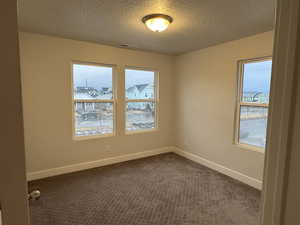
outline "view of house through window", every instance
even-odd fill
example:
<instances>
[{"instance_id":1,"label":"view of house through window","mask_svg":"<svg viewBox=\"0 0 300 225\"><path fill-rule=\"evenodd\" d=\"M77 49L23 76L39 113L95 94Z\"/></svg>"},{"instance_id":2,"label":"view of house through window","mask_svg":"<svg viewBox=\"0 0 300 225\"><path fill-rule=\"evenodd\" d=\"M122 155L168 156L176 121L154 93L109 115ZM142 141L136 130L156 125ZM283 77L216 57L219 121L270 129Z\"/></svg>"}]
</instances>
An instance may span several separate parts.
<instances>
[{"instance_id":1,"label":"view of house through window","mask_svg":"<svg viewBox=\"0 0 300 225\"><path fill-rule=\"evenodd\" d=\"M270 58L266 59L252 61L240 62L240 82L238 104L238 121L237 125L238 135L238 143L244 144L251 145L261 148L265 148L266 141L267 119L268 115L269 95L270 91L271 71L272 62Z\"/></svg>"},{"instance_id":2,"label":"view of house through window","mask_svg":"<svg viewBox=\"0 0 300 225\"><path fill-rule=\"evenodd\" d=\"M156 128L156 109L157 105L156 84L156 73L152 71L139 70L133 69L125 69L125 78L126 100L126 131L134 131L147 130Z\"/></svg>"},{"instance_id":3,"label":"view of house through window","mask_svg":"<svg viewBox=\"0 0 300 225\"><path fill-rule=\"evenodd\" d=\"M84 64L73 64L73 90L74 116L73 114L74 122L74 137L110 134L114 133L114 103L113 80L113 68L104 66Z\"/></svg>"}]
</instances>

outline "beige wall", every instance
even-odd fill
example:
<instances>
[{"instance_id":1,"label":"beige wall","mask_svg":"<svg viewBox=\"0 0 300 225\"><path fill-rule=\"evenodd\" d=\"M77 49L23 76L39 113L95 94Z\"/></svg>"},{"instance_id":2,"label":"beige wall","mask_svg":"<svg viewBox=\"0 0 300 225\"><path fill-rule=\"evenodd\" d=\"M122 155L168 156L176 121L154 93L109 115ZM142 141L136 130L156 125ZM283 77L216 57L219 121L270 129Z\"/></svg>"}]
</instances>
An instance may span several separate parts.
<instances>
[{"instance_id":1,"label":"beige wall","mask_svg":"<svg viewBox=\"0 0 300 225\"><path fill-rule=\"evenodd\" d=\"M28 33L20 33L21 57L21 70L23 90L25 130L25 136L27 171L32 172L102 159L110 157L168 146L174 143L172 132L172 112L173 102L172 90L174 77L172 72L173 58L166 55L117 48L96 44L40 35ZM119 78L122 79L122 66L128 66L147 67L158 70L160 74L160 88L159 131L132 135L124 135L81 141L72 141L72 120L71 81L70 66L71 60L77 60L118 65ZM119 82L119 97L123 89L122 83ZM122 115L118 115L118 125L122 124Z\"/></svg>"},{"instance_id":2,"label":"beige wall","mask_svg":"<svg viewBox=\"0 0 300 225\"><path fill-rule=\"evenodd\" d=\"M253 58L272 55L273 32L268 32L257 35L192 52L177 57L176 62L176 100L177 142L177 146L185 150L196 154L204 158L239 172L256 179L262 180L264 160L264 154L250 150L243 149L233 144L234 122L237 75L237 61L241 59Z\"/></svg>"},{"instance_id":3,"label":"beige wall","mask_svg":"<svg viewBox=\"0 0 300 225\"><path fill-rule=\"evenodd\" d=\"M257 179L262 180L264 154L240 148L233 144L233 136L235 105L237 60L272 55L272 31L261 34L196 51L175 57L153 53L116 48L102 45L35 34L25 33L20 33L21 60L25 126L25 140L28 172L32 172L86 162L173 145L176 145L184 150L193 152L209 160ZM156 132L132 135L119 134L118 136L82 141L72 141L72 115L70 61L76 60L112 64L118 65L119 78L123 78L122 69L125 65L153 68L160 70L160 100L159 119L160 130ZM119 97L123 90L122 82L119 82ZM123 124L123 116L119 115L118 125Z\"/></svg>"}]
</instances>

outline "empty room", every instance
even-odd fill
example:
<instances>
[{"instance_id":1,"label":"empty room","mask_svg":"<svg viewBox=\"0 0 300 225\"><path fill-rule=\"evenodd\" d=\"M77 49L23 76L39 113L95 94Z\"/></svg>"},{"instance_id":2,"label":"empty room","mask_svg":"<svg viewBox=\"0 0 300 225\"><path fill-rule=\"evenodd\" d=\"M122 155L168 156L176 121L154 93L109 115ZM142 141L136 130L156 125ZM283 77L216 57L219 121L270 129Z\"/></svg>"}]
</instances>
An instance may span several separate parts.
<instances>
[{"instance_id":1,"label":"empty room","mask_svg":"<svg viewBox=\"0 0 300 225\"><path fill-rule=\"evenodd\" d=\"M18 134L24 145L24 189L26 194L23 203L28 221L32 225L230 225L275 225L292 223L268 223L279 209L271 208L279 203L274 194L285 202L284 211L289 209L287 202L289 198L278 194L298 189L289 189L282 183L290 181L280 172L294 164L290 161L286 164L280 162L294 158L277 149L292 145L284 132L293 128L290 117L297 115L291 111L284 111L295 105L295 95L291 95L297 82L279 74L293 74L294 63L287 62L288 57L295 57L297 48L291 45L297 41L292 36L286 42L283 35L296 33L294 25L284 26L283 10L293 10L292 4L285 7L274 0L138 0L17 0L17 51L19 67L20 105L19 114L22 133ZM15 224L7 222L14 214L3 208L3 225ZM5 96L15 91L7 86ZM291 13L287 23L298 15ZM3 106L3 111L9 110L12 105Z\"/></svg>"}]
</instances>

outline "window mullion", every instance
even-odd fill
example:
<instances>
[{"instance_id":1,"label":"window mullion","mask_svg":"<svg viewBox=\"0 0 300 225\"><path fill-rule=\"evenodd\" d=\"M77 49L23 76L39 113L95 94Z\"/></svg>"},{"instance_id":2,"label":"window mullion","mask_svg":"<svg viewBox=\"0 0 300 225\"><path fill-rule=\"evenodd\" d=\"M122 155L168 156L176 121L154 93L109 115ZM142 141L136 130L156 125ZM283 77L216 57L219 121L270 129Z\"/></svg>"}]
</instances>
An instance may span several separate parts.
<instances>
[{"instance_id":1,"label":"window mullion","mask_svg":"<svg viewBox=\"0 0 300 225\"><path fill-rule=\"evenodd\" d=\"M74 102L81 103L85 103L83 102L90 103L114 103L115 101L115 99L111 99L107 100L103 99L104 100L100 99L102 100L98 99L74 99Z\"/></svg>"},{"instance_id":2,"label":"window mullion","mask_svg":"<svg viewBox=\"0 0 300 225\"><path fill-rule=\"evenodd\" d=\"M240 106L244 106L255 107L262 107L266 108L270 105L269 104L259 103L252 103L240 102Z\"/></svg>"},{"instance_id":3,"label":"window mullion","mask_svg":"<svg viewBox=\"0 0 300 225\"><path fill-rule=\"evenodd\" d=\"M125 103L130 102L156 102L156 99L126 99L125 101L127 102Z\"/></svg>"}]
</instances>

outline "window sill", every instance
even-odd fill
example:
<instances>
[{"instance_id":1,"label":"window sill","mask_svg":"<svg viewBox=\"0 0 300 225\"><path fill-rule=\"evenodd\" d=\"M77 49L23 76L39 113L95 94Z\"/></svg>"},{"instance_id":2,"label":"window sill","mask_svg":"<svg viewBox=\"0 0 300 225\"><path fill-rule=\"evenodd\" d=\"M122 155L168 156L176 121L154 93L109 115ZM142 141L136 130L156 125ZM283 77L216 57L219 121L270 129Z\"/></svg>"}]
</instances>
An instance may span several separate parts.
<instances>
[{"instance_id":1,"label":"window sill","mask_svg":"<svg viewBox=\"0 0 300 225\"><path fill-rule=\"evenodd\" d=\"M159 131L159 129L158 128L155 128L151 129L144 130L132 131L127 131L126 130L125 135L133 135L137 134L150 133Z\"/></svg>"},{"instance_id":2,"label":"window sill","mask_svg":"<svg viewBox=\"0 0 300 225\"><path fill-rule=\"evenodd\" d=\"M258 153L265 154L265 149L263 148L257 147L252 145L237 143L235 143L235 145L244 150L248 150L258 152Z\"/></svg>"},{"instance_id":3,"label":"window sill","mask_svg":"<svg viewBox=\"0 0 300 225\"><path fill-rule=\"evenodd\" d=\"M86 136L73 136L73 140L76 141L81 141L95 139L110 137L112 137L116 135L113 133L111 134L96 135Z\"/></svg>"}]
</instances>

